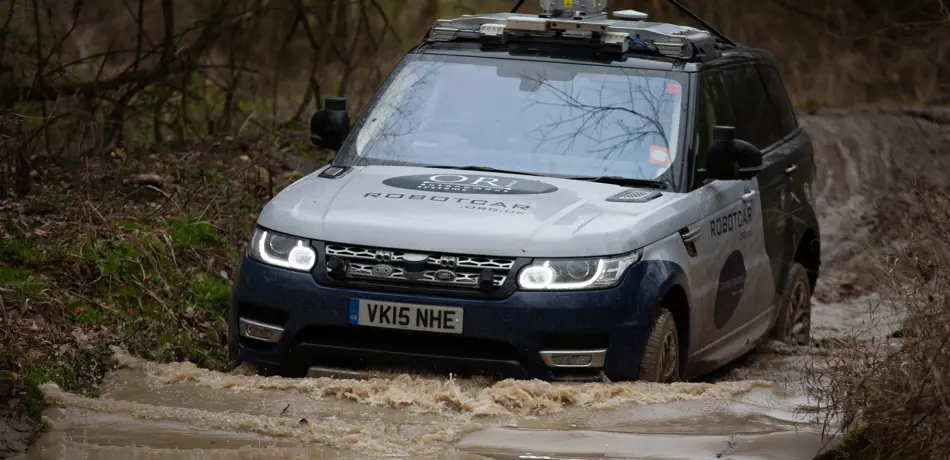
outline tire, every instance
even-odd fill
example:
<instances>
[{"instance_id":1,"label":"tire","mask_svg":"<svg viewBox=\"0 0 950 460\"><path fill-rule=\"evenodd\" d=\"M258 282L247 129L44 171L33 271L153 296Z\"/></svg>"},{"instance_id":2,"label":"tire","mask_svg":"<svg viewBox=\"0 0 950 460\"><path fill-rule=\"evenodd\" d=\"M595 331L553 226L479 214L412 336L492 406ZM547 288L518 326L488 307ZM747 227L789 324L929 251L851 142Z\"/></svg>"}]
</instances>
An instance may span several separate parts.
<instances>
[{"instance_id":1,"label":"tire","mask_svg":"<svg viewBox=\"0 0 950 460\"><path fill-rule=\"evenodd\" d=\"M667 308L661 308L660 312L653 321L639 369L639 379L643 381L665 383L679 381L682 361L680 350L678 331L673 314Z\"/></svg>"},{"instance_id":2,"label":"tire","mask_svg":"<svg viewBox=\"0 0 950 460\"><path fill-rule=\"evenodd\" d=\"M807 275L807 269L799 263L794 263L789 272L776 322L771 334L771 338L791 345L810 345L811 311L811 301L812 291L810 281Z\"/></svg>"}]
</instances>

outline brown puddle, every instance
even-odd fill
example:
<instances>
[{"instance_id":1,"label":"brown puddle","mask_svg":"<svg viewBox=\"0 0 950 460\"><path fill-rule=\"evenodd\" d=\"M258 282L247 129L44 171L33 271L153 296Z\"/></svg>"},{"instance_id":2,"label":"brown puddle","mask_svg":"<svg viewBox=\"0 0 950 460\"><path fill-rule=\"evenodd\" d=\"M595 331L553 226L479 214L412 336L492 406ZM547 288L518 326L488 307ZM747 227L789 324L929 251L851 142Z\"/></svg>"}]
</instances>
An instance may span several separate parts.
<instances>
[{"instance_id":1,"label":"brown puddle","mask_svg":"<svg viewBox=\"0 0 950 460\"><path fill-rule=\"evenodd\" d=\"M27 459L243 459L270 458L330 459L371 458L452 459L564 458L706 458L811 459L823 443L812 423L794 409L805 402L801 394L762 379L665 385L644 383L553 384L539 381L499 381L399 375L361 380L321 378L297 379L220 373L197 368L189 363L155 364L117 353L120 367L106 378L101 399L68 394L51 385L43 388L52 407L45 414L52 428L28 453Z\"/></svg>"}]
</instances>

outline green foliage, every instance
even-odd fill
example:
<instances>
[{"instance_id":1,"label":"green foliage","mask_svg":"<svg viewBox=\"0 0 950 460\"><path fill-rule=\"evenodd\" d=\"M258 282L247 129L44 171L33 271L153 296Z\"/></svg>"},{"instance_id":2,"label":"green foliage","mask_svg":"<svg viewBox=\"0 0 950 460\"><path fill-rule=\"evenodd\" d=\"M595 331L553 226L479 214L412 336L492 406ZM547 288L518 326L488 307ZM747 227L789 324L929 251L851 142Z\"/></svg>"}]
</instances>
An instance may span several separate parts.
<instances>
[{"instance_id":1,"label":"green foliage","mask_svg":"<svg viewBox=\"0 0 950 460\"><path fill-rule=\"evenodd\" d=\"M43 283L39 280L27 269L20 267L0 266L0 286L19 292L23 296L27 298L37 296L41 291L43 287Z\"/></svg>"},{"instance_id":2,"label":"green foliage","mask_svg":"<svg viewBox=\"0 0 950 460\"><path fill-rule=\"evenodd\" d=\"M223 319L226 315L229 307L231 296L231 286L228 281L219 277L202 279L193 284L192 305L196 308L216 313Z\"/></svg>"},{"instance_id":3,"label":"green foliage","mask_svg":"<svg viewBox=\"0 0 950 460\"><path fill-rule=\"evenodd\" d=\"M191 219L171 221L168 226L168 233L174 244L178 247L185 249L195 249L210 248L224 243L222 238L218 231L209 222Z\"/></svg>"},{"instance_id":4,"label":"green foliage","mask_svg":"<svg viewBox=\"0 0 950 460\"><path fill-rule=\"evenodd\" d=\"M39 261L40 255L37 251L22 239L18 238L6 238L0 240L0 260L15 265L32 265Z\"/></svg>"}]
</instances>

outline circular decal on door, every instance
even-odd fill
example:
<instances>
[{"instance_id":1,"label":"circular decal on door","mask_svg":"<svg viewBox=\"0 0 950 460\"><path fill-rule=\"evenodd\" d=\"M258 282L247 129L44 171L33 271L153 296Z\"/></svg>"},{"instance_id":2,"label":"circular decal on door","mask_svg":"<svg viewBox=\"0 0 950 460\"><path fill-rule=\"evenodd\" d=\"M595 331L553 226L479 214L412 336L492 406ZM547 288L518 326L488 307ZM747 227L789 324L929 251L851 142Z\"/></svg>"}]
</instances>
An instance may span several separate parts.
<instances>
[{"instance_id":1,"label":"circular decal on door","mask_svg":"<svg viewBox=\"0 0 950 460\"><path fill-rule=\"evenodd\" d=\"M540 181L498 176L475 174L437 174L433 175L415 175L395 177L384 180L384 184L393 187L412 190L435 191L447 193L518 195L550 193L557 191L557 187Z\"/></svg>"},{"instance_id":2,"label":"circular decal on door","mask_svg":"<svg viewBox=\"0 0 950 460\"><path fill-rule=\"evenodd\" d=\"M742 253L736 250L729 255L720 273L714 308L714 324L717 329L723 328L733 316L740 302L744 289L746 278L746 269Z\"/></svg>"}]
</instances>

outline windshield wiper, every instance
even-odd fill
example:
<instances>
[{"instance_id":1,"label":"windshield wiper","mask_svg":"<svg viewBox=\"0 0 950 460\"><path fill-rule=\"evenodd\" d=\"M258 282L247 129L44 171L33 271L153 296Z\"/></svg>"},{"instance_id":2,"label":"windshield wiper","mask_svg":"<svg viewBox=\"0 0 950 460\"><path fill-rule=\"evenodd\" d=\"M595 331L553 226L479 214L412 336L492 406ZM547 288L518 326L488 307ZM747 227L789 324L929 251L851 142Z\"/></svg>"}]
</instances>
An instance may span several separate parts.
<instances>
[{"instance_id":1,"label":"windshield wiper","mask_svg":"<svg viewBox=\"0 0 950 460\"><path fill-rule=\"evenodd\" d=\"M631 178L616 176L601 176L597 177L567 177L570 179L618 185L623 186L636 186L653 188L665 190L669 188L669 184L665 182L652 180Z\"/></svg>"},{"instance_id":2,"label":"windshield wiper","mask_svg":"<svg viewBox=\"0 0 950 460\"><path fill-rule=\"evenodd\" d=\"M471 171L490 172L523 175L544 177L543 175L534 173L519 171L499 169L490 167L473 165L463 166L439 165L426 165L422 167L437 169L451 169Z\"/></svg>"}]
</instances>

